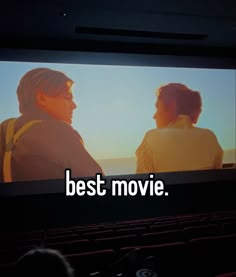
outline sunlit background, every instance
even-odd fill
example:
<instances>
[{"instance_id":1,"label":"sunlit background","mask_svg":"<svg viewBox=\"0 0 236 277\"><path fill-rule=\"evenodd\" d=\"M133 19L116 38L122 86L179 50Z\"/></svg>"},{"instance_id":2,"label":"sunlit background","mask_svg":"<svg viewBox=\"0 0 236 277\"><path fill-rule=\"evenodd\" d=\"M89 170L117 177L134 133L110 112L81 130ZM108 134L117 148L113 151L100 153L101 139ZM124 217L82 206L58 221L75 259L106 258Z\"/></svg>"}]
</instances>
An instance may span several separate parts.
<instances>
[{"instance_id":1,"label":"sunlit background","mask_svg":"<svg viewBox=\"0 0 236 277\"><path fill-rule=\"evenodd\" d=\"M182 83L194 90L200 91L203 103L202 111L197 126L210 129L215 133L221 146L225 150L224 163L235 163L236 158L234 150L236 141L235 118L236 70L210 69L169 68L160 67L93 65L58 64L11 62L0 62L1 82L0 122L8 118L19 116L18 103L16 95L16 90L19 80L28 70L38 67L46 67L64 72L69 77L74 80L75 84L73 88L74 98L77 105L73 118L73 127L80 133L84 140L87 149L93 157L101 163L106 174L118 174L135 173L135 152L147 130L155 128L155 123L153 119L156 98L155 91L160 85L172 82Z\"/></svg>"}]
</instances>

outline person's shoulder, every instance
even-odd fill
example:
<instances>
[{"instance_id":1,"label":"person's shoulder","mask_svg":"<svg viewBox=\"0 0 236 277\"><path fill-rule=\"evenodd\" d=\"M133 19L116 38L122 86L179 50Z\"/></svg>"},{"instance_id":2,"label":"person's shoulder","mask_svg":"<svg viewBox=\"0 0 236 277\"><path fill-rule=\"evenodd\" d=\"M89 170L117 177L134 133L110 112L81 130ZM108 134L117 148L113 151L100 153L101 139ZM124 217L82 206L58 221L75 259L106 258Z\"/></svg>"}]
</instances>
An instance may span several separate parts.
<instances>
[{"instance_id":1,"label":"person's shoulder","mask_svg":"<svg viewBox=\"0 0 236 277\"><path fill-rule=\"evenodd\" d=\"M220 144L219 144L216 134L211 130L206 128L202 128L196 127L194 128L199 132L200 136L209 142L213 145L218 146L216 147L221 148Z\"/></svg>"},{"instance_id":2,"label":"person's shoulder","mask_svg":"<svg viewBox=\"0 0 236 277\"><path fill-rule=\"evenodd\" d=\"M7 119L3 120L5 121L0 122L1 127L2 126L6 126L9 122L9 121L18 119L16 118L9 118Z\"/></svg>"},{"instance_id":3,"label":"person's shoulder","mask_svg":"<svg viewBox=\"0 0 236 277\"><path fill-rule=\"evenodd\" d=\"M145 133L148 135L154 135L159 133L160 131L160 129L156 128L154 128L149 130Z\"/></svg>"},{"instance_id":4,"label":"person's shoulder","mask_svg":"<svg viewBox=\"0 0 236 277\"><path fill-rule=\"evenodd\" d=\"M44 126L56 128L69 129L67 130L73 129L72 126L67 123L63 121L54 119L49 119L51 120L42 120L41 122Z\"/></svg>"},{"instance_id":5,"label":"person's shoulder","mask_svg":"<svg viewBox=\"0 0 236 277\"><path fill-rule=\"evenodd\" d=\"M34 128L32 128L30 134L36 136L42 134L46 137L49 138L55 138L58 140L56 141L68 139L70 140L73 139L77 140L78 139L82 141L82 139L78 132L70 125L67 123L63 121L57 120L51 119L53 120L43 120L38 123L40 124L35 124Z\"/></svg>"},{"instance_id":6,"label":"person's shoulder","mask_svg":"<svg viewBox=\"0 0 236 277\"><path fill-rule=\"evenodd\" d=\"M162 135L167 129L162 128L164 129L154 128L149 130L148 130L145 135L146 137L151 138L157 137Z\"/></svg>"},{"instance_id":7,"label":"person's shoulder","mask_svg":"<svg viewBox=\"0 0 236 277\"><path fill-rule=\"evenodd\" d=\"M61 132L72 133L76 132L74 128L70 125L67 123L63 121L57 120L51 119L53 120L43 120L39 123L41 124L37 124L35 125L39 127L37 128L47 129L47 131L52 132Z\"/></svg>"},{"instance_id":8,"label":"person's shoulder","mask_svg":"<svg viewBox=\"0 0 236 277\"><path fill-rule=\"evenodd\" d=\"M216 137L215 133L211 130L206 128L196 127L193 128L200 133L205 134L205 135L213 138L217 138Z\"/></svg>"},{"instance_id":9,"label":"person's shoulder","mask_svg":"<svg viewBox=\"0 0 236 277\"><path fill-rule=\"evenodd\" d=\"M9 118L5 120L0 123L0 128L1 130L5 130L8 124L11 120L17 120L17 118Z\"/></svg>"},{"instance_id":10,"label":"person's shoulder","mask_svg":"<svg viewBox=\"0 0 236 277\"><path fill-rule=\"evenodd\" d=\"M144 141L148 143L152 143L153 141L157 141L159 137L160 139L161 135L161 130L157 128L153 128L155 129L151 129L146 132L144 136Z\"/></svg>"},{"instance_id":11,"label":"person's shoulder","mask_svg":"<svg viewBox=\"0 0 236 277\"><path fill-rule=\"evenodd\" d=\"M145 134L145 137L150 138L158 135L159 133L159 129L156 128L148 130Z\"/></svg>"}]
</instances>

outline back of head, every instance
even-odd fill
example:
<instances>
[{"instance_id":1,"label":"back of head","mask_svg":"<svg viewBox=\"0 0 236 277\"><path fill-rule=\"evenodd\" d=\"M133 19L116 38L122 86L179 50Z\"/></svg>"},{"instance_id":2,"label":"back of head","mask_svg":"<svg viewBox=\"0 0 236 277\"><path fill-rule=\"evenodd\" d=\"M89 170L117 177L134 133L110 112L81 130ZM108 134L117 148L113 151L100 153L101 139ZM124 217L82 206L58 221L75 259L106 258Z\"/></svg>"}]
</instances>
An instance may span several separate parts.
<instances>
[{"instance_id":1,"label":"back of head","mask_svg":"<svg viewBox=\"0 0 236 277\"><path fill-rule=\"evenodd\" d=\"M63 72L58 71L47 68L36 68L27 72L21 79L18 85L17 92L18 99L19 103L19 109L22 114L36 107L36 95L37 91L45 92L47 95L54 96L62 94L66 92L67 88L68 82L72 85L73 81L66 76Z\"/></svg>"},{"instance_id":2,"label":"back of head","mask_svg":"<svg viewBox=\"0 0 236 277\"><path fill-rule=\"evenodd\" d=\"M190 117L193 122L196 122L201 110L202 103L200 94L198 91L194 91L189 88L185 85L178 83L169 83L169 84L162 86L158 89L158 99L160 99L168 106L171 102L175 102L176 106L176 115L186 115Z\"/></svg>"},{"instance_id":3,"label":"back of head","mask_svg":"<svg viewBox=\"0 0 236 277\"><path fill-rule=\"evenodd\" d=\"M29 251L18 260L15 267L14 274L15 277L21 276L28 277L53 277L51 276L60 277L73 277L73 270L63 255L61 255L58 251L50 249L35 249Z\"/></svg>"},{"instance_id":4,"label":"back of head","mask_svg":"<svg viewBox=\"0 0 236 277\"><path fill-rule=\"evenodd\" d=\"M198 91L194 91L189 89L189 90L182 94L178 102L177 103L177 113L180 114L188 115L195 124L197 120L199 115L200 115L202 103L200 94Z\"/></svg>"}]
</instances>

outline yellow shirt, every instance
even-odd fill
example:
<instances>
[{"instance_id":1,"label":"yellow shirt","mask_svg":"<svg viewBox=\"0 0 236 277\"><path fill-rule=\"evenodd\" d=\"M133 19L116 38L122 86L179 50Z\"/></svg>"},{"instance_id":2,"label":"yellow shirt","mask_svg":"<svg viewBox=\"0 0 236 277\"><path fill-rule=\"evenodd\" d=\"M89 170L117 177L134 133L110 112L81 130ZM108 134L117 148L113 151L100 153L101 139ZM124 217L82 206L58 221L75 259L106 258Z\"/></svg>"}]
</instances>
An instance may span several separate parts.
<instances>
[{"instance_id":1,"label":"yellow shirt","mask_svg":"<svg viewBox=\"0 0 236 277\"><path fill-rule=\"evenodd\" d=\"M146 173L179 171L200 170L222 168L223 151L217 140L215 135L211 130L194 127L189 117L184 115L179 115L176 121L168 125L168 127L161 129L152 129L146 133L142 142L136 152L137 162L136 173Z\"/></svg>"}]
</instances>

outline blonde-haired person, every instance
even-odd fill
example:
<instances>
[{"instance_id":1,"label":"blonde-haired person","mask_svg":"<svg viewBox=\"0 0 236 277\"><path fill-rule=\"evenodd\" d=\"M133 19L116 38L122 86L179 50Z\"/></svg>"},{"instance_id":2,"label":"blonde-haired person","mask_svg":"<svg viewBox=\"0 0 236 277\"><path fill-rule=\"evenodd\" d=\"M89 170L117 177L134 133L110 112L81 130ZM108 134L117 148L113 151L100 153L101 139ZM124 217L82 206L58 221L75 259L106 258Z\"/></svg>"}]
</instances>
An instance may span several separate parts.
<instances>
[{"instance_id":1,"label":"blonde-haired person","mask_svg":"<svg viewBox=\"0 0 236 277\"><path fill-rule=\"evenodd\" d=\"M145 135L142 142L136 151L137 162L136 173L167 172L196 170L215 169L222 167L223 151L214 133L208 129L199 128L194 126L197 122L201 112L202 102L200 93L192 90L183 84L177 83L171 83L160 87L157 91L156 111L153 117L156 122L157 128L148 131Z\"/></svg>"},{"instance_id":2,"label":"blonde-haired person","mask_svg":"<svg viewBox=\"0 0 236 277\"><path fill-rule=\"evenodd\" d=\"M19 104L19 108L21 115L17 118L4 121L0 126L0 181L4 182L51 179L60 179L65 177L65 169L71 169L72 176L77 177L94 176L98 173L102 173L102 169L86 150L81 137L78 132L71 127L73 111L76 107L73 97L72 90L73 81L62 72L46 68L36 68L26 73L21 79L17 89L17 93Z\"/></svg>"}]
</instances>

